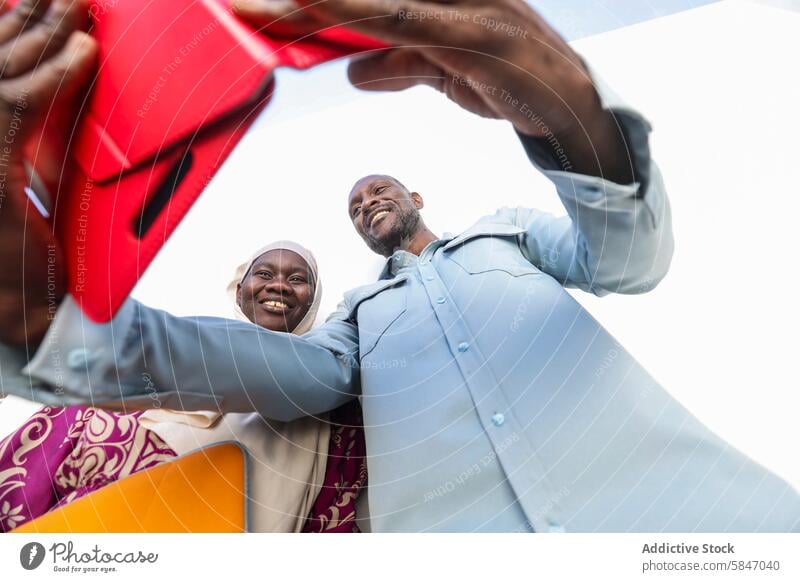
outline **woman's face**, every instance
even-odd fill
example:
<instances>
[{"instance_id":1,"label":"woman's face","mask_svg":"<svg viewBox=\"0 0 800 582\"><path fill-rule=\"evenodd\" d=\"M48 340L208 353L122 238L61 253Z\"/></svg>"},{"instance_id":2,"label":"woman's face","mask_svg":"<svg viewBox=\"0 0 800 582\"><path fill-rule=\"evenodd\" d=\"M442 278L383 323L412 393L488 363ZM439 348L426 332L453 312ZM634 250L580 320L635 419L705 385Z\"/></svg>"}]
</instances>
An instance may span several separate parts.
<instances>
[{"instance_id":1,"label":"woman's face","mask_svg":"<svg viewBox=\"0 0 800 582\"><path fill-rule=\"evenodd\" d=\"M314 295L314 282L308 265L302 257L291 251L283 249L278 249L265 252L253 264L244 279L237 288L237 301L241 310L248 319L257 325L273 331L290 332L296 328L310 308Z\"/></svg>"}]
</instances>

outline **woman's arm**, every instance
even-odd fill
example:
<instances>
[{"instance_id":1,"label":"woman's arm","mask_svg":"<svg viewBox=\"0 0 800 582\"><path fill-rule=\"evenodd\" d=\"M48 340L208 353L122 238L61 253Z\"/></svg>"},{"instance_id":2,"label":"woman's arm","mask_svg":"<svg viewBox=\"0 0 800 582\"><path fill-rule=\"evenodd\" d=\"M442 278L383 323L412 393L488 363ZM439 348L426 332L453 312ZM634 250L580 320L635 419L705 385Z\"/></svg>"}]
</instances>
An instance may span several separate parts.
<instances>
[{"instance_id":1,"label":"woman's arm","mask_svg":"<svg viewBox=\"0 0 800 582\"><path fill-rule=\"evenodd\" d=\"M43 151L32 139L45 120L54 103L63 104L83 86L93 69L96 47L92 39L78 30L86 20L87 10L83 2L57 2L51 7L49 1L21 0L10 12L5 2L0 10L0 165L0 311L0 341L16 346L36 345L42 338L57 307L64 295L65 281L60 251L49 225L24 193L29 182L24 161L26 150ZM61 167L64 160L54 160L53 166ZM40 166L48 166L49 160L38 160Z\"/></svg>"}]
</instances>

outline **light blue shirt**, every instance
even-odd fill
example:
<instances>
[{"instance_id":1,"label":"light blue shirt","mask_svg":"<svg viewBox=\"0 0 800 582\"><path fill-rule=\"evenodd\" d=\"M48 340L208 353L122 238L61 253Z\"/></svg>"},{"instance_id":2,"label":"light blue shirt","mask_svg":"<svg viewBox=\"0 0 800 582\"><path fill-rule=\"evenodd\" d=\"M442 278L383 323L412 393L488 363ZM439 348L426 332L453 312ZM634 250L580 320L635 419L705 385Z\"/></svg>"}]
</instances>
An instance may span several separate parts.
<instances>
[{"instance_id":1,"label":"light blue shirt","mask_svg":"<svg viewBox=\"0 0 800 582\"><path fill-rule=\"evenodd\" d=\"M97 325L84 318L71 299L65 300L39 352L16 378L7 377L4 389L51 401L126 402L131 405L147 405L149 385L159 387L158 401L165 407L243 412L253 410L282 421L322 413L360 395L364 413L368 457L371 528L375 531L790 531L800 524L800 498L786 483L717 438L664 390L564 288L573 286L595 294L648 292L666 275L673 251L669 206L661 178L647 151L648 123L600 88L605 106L614 111L627 133L640 183L625 185L549 168L544 150L528 141L528 151L555 185L568 216L559 217L527 208L504 208L457 236L446 236L428 245L419 257L400 250L390 257L378 282L352 290L325 324L302 337L270 332L249 324L214 318L178 318L129 300L111 324Z\"/></svg>"}]
</instances>

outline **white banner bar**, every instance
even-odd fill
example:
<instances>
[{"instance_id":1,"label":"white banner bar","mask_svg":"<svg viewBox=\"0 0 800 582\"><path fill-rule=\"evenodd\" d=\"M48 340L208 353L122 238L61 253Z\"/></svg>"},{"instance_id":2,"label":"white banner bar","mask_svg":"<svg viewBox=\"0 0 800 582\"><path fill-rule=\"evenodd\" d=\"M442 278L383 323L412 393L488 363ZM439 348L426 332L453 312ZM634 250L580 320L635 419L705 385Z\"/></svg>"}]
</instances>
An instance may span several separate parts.
<instances>
[{"instance_id":1,"label":"white banner bar","mask_svg":"<svg viewBox=\"0 0 800 582\"><path fill-rule=\"evenodd\" d=\"M800 536L763 534L659 534L471 535L467 534L349 535L332 536L260 534L232 535L83 534L13 535L0 536L0 570L3 581L87 579L122 580L213 580L219 582L249 582L255 574L259 580L346 580L350 578L385 581L434 580L590 581L665 580L718 580L722 582L741 580L800 581Z\"/></svg>"}]
</instances>

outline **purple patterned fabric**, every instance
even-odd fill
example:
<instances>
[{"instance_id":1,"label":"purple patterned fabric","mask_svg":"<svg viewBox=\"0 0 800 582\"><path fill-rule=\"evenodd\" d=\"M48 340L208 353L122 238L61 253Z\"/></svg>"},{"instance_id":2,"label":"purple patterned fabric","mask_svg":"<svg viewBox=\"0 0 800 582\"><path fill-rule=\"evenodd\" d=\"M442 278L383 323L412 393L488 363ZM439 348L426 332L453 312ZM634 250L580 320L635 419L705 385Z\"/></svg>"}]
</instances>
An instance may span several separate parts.
<instances>
[{"instance_id":1,"label":"purple patterned fabric","mask_svg":"<svg viewBox=\"0 0 800 582\"><path fill-rule=\"evenodd\" d=\"M356 501L367 483L367 465L366 448L361 407L358 401L354 400L331 412L331 429L330 442L324 482L303 528L304 533L359 533L356 521Z\"/></svg>"},{"instance_id":2,"label":"purple patterned fabric","mask_svg":"<svg viewBox=\"0 0 800 582\"><path fill-rule=\"evenodd\" d=\"M79 406L60 408L46 407L35 414L16 431L0 442L0 531L6 532L55 508L59 507L117 480L174 458L177 454L154 433L141 426L138 419L141 412L121 413Z\"/></svg>"}]
</instances>

